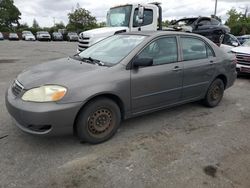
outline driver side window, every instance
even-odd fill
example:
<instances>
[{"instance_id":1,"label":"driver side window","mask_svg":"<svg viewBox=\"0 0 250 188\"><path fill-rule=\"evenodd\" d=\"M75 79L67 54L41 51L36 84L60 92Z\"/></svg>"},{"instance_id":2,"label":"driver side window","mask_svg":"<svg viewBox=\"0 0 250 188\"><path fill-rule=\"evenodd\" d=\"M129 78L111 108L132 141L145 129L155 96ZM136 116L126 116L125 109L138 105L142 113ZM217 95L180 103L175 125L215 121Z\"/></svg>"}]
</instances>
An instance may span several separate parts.
<instances>
[{"instance_id":1,"label":"driver side window","mask_svg":"<svg viewBox=\"0 0 250 188\"><path fill-rule=\"evenodd\" d=\"M153 60L153 65L157 65L166 64L177 62L178 58L177 42L175 37L168 37L164 38L161 38L156 40L150 44L138 55L140 59L141 58L152 58Z\"/></svg>"},{"instance_id":2,"label":"driver side window","mask_svg":"<svg viewBox=\"0 0 250 188\"><path fill-rule=\"evenodd\" d=\"M153 23L153 10L149 9L144 9L144 16L143 23L140 25L143 26L148 25ZM136 8L134 12L133 21L133 27L139 27L138 18L138 8Z\"/></svg>"}]
</instances>

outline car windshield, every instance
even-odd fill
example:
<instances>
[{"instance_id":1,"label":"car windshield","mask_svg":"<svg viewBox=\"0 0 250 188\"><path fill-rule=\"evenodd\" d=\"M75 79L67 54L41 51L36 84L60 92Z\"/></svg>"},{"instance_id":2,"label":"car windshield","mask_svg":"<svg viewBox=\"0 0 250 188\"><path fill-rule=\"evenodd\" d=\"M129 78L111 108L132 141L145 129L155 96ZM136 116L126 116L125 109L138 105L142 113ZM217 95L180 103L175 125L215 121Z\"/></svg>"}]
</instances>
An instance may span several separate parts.
<instances>
[{"instance_id":1,"label":"car windshield","mask_svg":"<svg viewBox=\"0 0 250 188\"><path fill-rule=\"evenodd\" d=\"M128 6L123 6L112 8L110 10L107 15L107 26L111 27L124 26L128 27L129 25L130 16L132 7L131 5L126 5Z\"/></svg>"},{"instance_id":2,"label":"car windshield","mask_svg":"<svg viewBox=\"0 0 250 188\"><path fill-rule=\"evenodd\" d=\"M124 58L138 45L144 40L145 36L139 35L115 35L103 40L88 48L79 54L79 56L83 59L90 58L95 59L100 61L104 64L108 66L110 66L114 65L118 63Z\"/></svg>"},{"instance_id":3,"label":"car windshield","mask_svg":"<svg viewBox=\"0 0 250 188\"><path fill-rule=\"evenodd\" d=\"M46 31L43 31L39 32L39 34L48 34L48 32Z\"/></svg>"},{"instance_id":4,"label":"car windshield","mask_svg":"<svg viewBox=\"0 0 250 188\"><path fill-rule=\"evenodd\" d=\"M249 47L250 47L250 39L246 40L242 45L242 46Z\"/></svg>"},{"instance_id":5,"label":"car windshield","mask_svg":"<svg viewBox=\"0 0 250 188\"><path fill-rule=\"evenodd\" d=\"M68 35L77 35L77 33L68 33Z\"/></svg>"},{"instance_id":6,"label":"car windshield","mask_svg":"<svg viewBox=\"0 0 250 188\"><path fill-rule=\"evenodd\" d=\"M186 25L190 25L197 19L195 18L192 18L188 19L183 19L179 20L172 24L174 25L181 26Z\"/></svg>"},{"instance_id":7,"label":"car windshield","mask_svg":"<svg viewBox=\"0 0 250 188\"><path fill-rule=\"evenodd\" d=\"M26 34L31 34L31 32L29 31L24 31L21 33Z\"/></svg>"}]
</instances>

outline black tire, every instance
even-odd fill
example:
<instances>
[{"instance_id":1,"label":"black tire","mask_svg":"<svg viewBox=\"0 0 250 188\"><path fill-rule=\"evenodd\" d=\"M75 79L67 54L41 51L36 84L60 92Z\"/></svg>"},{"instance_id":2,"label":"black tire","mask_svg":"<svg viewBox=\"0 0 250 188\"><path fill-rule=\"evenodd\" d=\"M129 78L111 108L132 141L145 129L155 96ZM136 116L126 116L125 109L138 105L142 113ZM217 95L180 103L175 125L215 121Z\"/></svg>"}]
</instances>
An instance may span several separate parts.
<instances>
[{"instance_id":1,"label":"black tire","mask_svg":"<svg viewBox=\"0 0 250 188\"><path fill-rule=\"evenodd\" d=\"M206 95L203 101L206 106L210 107L214 107L218 105L222 99L223 97L225 86L224 87L224 82L220 79L216 78L218 79L215 79L209 87L207 91Z\"/></svg>"},{"instance_id":2,"label":"black tire","mask_svg":"<svg viewBox=\"0 0 250 188\"><path fill-rule=\"evenodd\" d=\"M119 108L117 104L113 101L109 99L105 98L99 98L97 99L89 102L80 112L77 119L76 124L76 128L77 134L81 141L83 141L92 144L97 144L105 141L111 138L116 132L120 124L121 120L121 113Z\"/></svg>"}]
</instances>

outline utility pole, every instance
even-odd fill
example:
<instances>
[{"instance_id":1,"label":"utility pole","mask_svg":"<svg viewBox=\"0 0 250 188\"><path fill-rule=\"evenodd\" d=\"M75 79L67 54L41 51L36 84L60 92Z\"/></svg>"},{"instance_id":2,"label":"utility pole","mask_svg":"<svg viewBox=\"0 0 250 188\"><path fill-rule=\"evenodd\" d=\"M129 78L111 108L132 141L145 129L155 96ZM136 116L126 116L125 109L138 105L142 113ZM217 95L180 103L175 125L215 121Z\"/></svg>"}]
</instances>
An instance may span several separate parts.
<instances>
[{"instance_id":1,"label":"utility pole","mask_svg":"<svg viewBox=\"0 0 250 188\"><path fill-rule=\"evenodd\" d=\"M55 26L55 17L53 17L53 18L54 28Z\"/></svg>"},{"instance_id":2,"label":"utility pole","mask_svg":"<svg viewBox=\"0 0 250 188\"><path fill-rule=\"evenodd\" d=\"M215 5L214 16L216 16L217 10L217 0L215 0Z\"/></svg>"}]
</instances>

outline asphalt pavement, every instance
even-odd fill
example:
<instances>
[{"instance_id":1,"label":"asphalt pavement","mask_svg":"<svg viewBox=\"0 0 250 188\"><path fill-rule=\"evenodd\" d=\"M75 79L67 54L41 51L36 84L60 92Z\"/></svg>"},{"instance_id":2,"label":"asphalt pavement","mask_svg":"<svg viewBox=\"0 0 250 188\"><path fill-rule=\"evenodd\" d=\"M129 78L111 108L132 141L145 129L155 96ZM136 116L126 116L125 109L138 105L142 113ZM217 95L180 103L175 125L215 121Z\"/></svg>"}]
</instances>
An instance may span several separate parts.
<instances>
[{"instance_id":1,"label":"asphalt pavement","mask_svg":"<svg viewBox=\"0 0 250 188\"><path fill-rule=\"evenodd\" d=\"M34 136L21 132L14 124L6 109L4 99L6 90L18 73L31 66L47 61L71 55L76 53L77 43L73 42L48 42L0 41L0 188L7 188L66 187L76 187L93 188L97 187L138 188L164 187L173 188L215 187L222 188L250 188L250 182L250 88L250 76L239 77L233 87L225 91L224 98L217 108L207 108L197 102L176 107L128 120L123 122L118 132L110 141L97 145L91 145L84 143L80 143L78 139L72 135L49 137Z\"/></svg>"}]
</instances>

